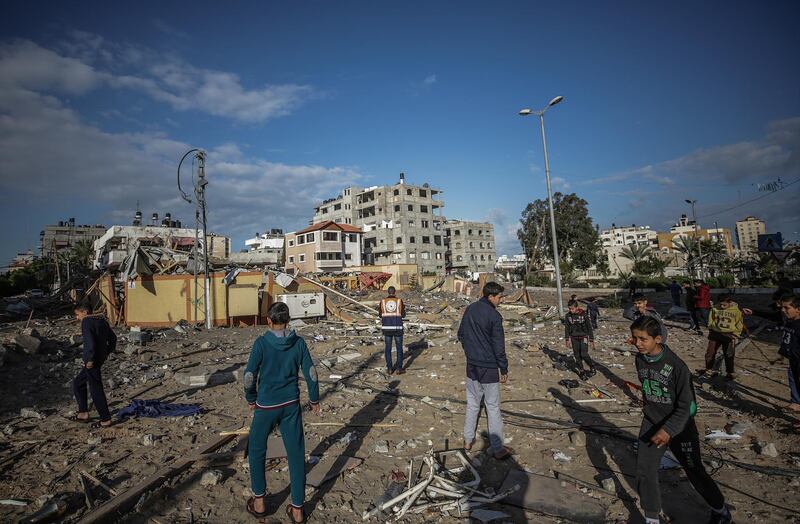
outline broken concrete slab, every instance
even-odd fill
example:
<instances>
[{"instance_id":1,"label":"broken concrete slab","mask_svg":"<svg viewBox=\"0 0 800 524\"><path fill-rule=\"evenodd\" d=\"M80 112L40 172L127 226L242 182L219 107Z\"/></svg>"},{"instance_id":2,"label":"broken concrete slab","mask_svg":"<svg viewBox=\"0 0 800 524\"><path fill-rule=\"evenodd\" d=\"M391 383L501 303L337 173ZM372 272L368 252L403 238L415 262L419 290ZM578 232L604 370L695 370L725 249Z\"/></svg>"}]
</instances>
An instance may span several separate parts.
<instances>
[{"instance_id":1,"label":"broken concrete slab","mask_svg":"<svg viewBox=\"0 0 800 524\"><path fill-rule=\"evenodd\" d=\"M346 363L355 361L364 357L359 353L345 353L347 354L337 355L336 363Z\"/></svg>"},{"instance_id":2,"label":"broken concrete slab","mask_svg":"<svg viewBox=\"0 0 800 524\"><path fill-rule=\"evenodd\" d=\"M510 518L509 514L498 511L491 510L485 509L475 509L470 512L470 518L475 519L483 523L488 523L497 520L501 519Z\"/></svg>"},{"instance_id":3,"label":"broken concrete slab","mask_svg":"<svg viewBox=\"0 0 800 524\"><path fill-rule=\"evenodd\" d=\"M580 523L604 522L606 518L606 507L599 501L589 496L573 490L565 489L558 479L514 469L509 472L499 492L507 490L518 484L521 488L501 501L501 503L523 508Z\"/></svg>"},{"instance_id":4,"label":"broken concrete slab","mask_svg":"<svg viewBox=\"0 0 800 524\"><path fill-rule=\"evenodd\" d=\"M199 483L203 486L209 487L218 485L222 481L223 477L222 471L215 469L204 472Z\"/></svg>"},{"instance_id":5,"label":"broken concrete slab","mask_svg":"<svg viewBox=\"0 0 800 524\"><path fill-rule=\"evenodd\" d=\"M327 481L345 472L353 469L359 466L364 459L342 455L334 458L325 458L313 466L312 470L308 472L306 480L306 485L317 488Z\"/></svg>"},{"instance_id":6,"label":"broken concrete slab","mask_svg":"<svg viewBox=\"0 0 800 524\"><path fill-rule=\"evenodd\" d=\"M17 334L11 340L11 342L20 349L27 354L36 354L40 351L42 343L40 339L33 336L22 334Z\"/></svg>"},{"instance_id":7,"label":"broken concrete slab","mask_svg":"<svg viewBox=\"0 0 800 524\"><path fill-rule=\"evenodd\" d=\"M211 387L238 381L240 375L239 370L197 369L198 370L175 373L174 378L177 382L183 385L193 387Z\"/></svg>"}]
</instances>

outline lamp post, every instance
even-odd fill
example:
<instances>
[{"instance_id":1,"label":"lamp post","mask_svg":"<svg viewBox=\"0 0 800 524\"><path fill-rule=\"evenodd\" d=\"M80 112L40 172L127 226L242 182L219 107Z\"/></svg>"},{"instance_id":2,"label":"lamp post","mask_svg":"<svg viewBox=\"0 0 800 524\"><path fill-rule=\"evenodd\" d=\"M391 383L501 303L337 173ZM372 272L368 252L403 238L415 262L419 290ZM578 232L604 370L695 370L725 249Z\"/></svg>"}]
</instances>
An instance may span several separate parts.
<instances>
[{"instance_id":1,"label":"lamp post","mask_svg":"<svg viewBox=\"0 0 800 524\"><path fill-rule=\"evenodd\" d=\"M534 115L539 116L542 136L545 166L546 180L551 228L553 248L554 265L557 288L557 298L560 318L564 316L564 311L558 247L556 235L556 230L554 210L552 194L548 155L546 138L543 115L551 107L563 101L564 97L559 95L551 100L544 108L538 111L533 111L527 108L519 111L519 115L523 116Z\"/></svg>"},{"instance_id":2,"label":"lamp post","mask_svg":"<svg viewBox=\"0 0 800 524\"><path fill-rule=\"evenodd\" d=\"M695 209L695 205L698 200L692 199L686 199L685 202L691 206L694 225L694 236L696 243L697 241L698 256L700 264L700 277L703 281L705 278L705 273L700 239L698 237L698 227Z\"/></svg>"}]
</instances>

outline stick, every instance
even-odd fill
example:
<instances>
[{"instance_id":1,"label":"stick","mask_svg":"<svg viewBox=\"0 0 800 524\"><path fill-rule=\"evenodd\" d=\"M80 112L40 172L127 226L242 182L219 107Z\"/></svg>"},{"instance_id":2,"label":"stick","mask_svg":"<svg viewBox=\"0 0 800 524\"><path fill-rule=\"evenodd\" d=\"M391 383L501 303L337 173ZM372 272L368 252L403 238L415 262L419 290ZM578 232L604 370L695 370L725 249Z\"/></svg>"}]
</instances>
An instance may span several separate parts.
<instances>
[{"instance_id":1,"label":"stick","mask_svg":"<svg viewBox=\"0 0 800 524\"><path fill-rule=\"evenodd\" d=\"M92 496L90 492L90 488L87 480L83 476L79 476L80 482L84 493L86 506L90 511L94 506L94 501Z\"/></svg>"},{"instance_id":2,"label":"stick","mask_svg":"<svg viewBox=\"0 0 800 524\"><path fill-rule=\"evenodd\" d=\"M31 311L28 318L26 323L25 328L26 330L29 326L29 322L30 323L34 312L34 308L31 308Z\"/></svg>"},{"instance_id":3,"label":"stick","mask_svg":"<svg viewBox=\"0 0 800 524\"><path fill-rule=\"evenodd\" d=\"M113 498L89 512L79 522L83 524L92 524L109 523L118 520L119 514L124 513L131 509L144 494L190 468L194 462L201 459L204 454L211 453L230 442L235 437L231 435L222 437L201 448L197 453L186 458L180 459L176 462L161 469L132 488Z\"/></svg>"},{"instance_id":4,"label":"stick","mask_svg":"<svg viewBox=\"0 0 800 524\"><path fill-rule=\"evenodd\" d=\"M306 276L302 276L304 277L299 277L317 286L326 291L329 291L334 294L342 298L367 310L374 316L378 316L378 313L374 309L359 302L347 296L312 279Z\"/></svg>"},{"instance_id":5,"label":"stick","mask_svg":"<svg viewBox=\"0 0 800 524\"><path fill-rule=\"evenodd\" d=\"M81 470L80 473L87 478L108 492L111 496L117 496L118 492L84 470Z\"/></svg>"}]
</instances>

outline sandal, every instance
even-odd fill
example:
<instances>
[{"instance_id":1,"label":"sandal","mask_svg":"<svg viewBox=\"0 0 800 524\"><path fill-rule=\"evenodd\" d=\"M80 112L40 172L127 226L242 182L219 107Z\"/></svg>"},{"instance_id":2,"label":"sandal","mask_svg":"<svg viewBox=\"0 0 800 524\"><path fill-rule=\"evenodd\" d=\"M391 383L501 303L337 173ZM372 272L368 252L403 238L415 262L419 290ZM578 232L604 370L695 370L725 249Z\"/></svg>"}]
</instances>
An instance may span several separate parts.
<instances>
[{"instance_id":1,"label":"sandal","mask_svg":"<svg viewBox=\"0 0 800 524\"><path fill-rule=\"evenodd\" d=\"M109 420L107 424L103 423L106 421L101 421L93 422L90 427L93 429L104 429L109 428L114 425L113 420Z\"/></svg>"},{"instance_id":2,"label":"sandal","mask_svg":"<svg viewBox=\"0 0 800 524\"><path fill-rule=\"evenodd\" d=\"M266 509L266 503L265 505L265 509L262 513L255 510L254 503L257 498L265 499L265 496L257 497L253 496L248 499L246 506L247 511L252 515L257 518L261 518L266 517L268 513Z\"/></svg>"},{"instance_id":3,"label":"sandal","mask_svg":"<svg viewBox=\"0 0 800 524\"><path fill-rule=\"evenodd\" d=\"M83 424L87 424L91 422L91 417L81 418L76 415L72 415L68 417L65 417L68 421Z\"/></svg>"},{"instance_id":4,"label":"sandal","mask_svg":"<svg viewBox=\"0 0 800 524\"><path fill-rule=\"evenodd\" d=\"M499 453L493 453L493 457L497 460L505 460L512 456L515 452L514 449L508 446L504 446Z\"/></svg>"},{"instance_id":5,"label":"sandal","mask_svg":"<svg viewBox=\"0 0 800 524\"><path fill-rule=\"evenodd\" d=\"M292 522L296 524L301 524L306 522L306 519L304 511L300 508L303 513L301 520L295 520L292 510L294 506L290 504L286 506L286 513L289 517L291 521Z\"/></svg>"}]
</instances>

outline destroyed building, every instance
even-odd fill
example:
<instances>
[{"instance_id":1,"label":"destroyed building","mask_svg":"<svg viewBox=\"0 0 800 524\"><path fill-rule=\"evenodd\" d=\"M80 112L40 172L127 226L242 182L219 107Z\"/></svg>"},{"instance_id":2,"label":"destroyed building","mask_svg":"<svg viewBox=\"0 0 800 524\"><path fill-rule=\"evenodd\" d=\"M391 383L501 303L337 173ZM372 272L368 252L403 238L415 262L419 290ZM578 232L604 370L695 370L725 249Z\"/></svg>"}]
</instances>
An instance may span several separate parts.
<instances>
[{"instance_id":1,"label":"destroyed building","mask_svg":"<svg viewBox=\"0 0 800 524\"><path fill-rule=\"evenodd\" d=\"M443 274L445 270L445 218L443 214L444 202L441 198L442 190L430 187L427 183L420 186L406 184L403 173L396 184L364 188L353 186L346 188L335 198L324 201L314 209L313 223L328 221L356 226L364 230L363 249L365 265L417 264L421 273Z\"/></svg>"}]
</instances>

